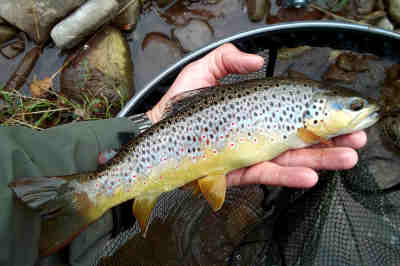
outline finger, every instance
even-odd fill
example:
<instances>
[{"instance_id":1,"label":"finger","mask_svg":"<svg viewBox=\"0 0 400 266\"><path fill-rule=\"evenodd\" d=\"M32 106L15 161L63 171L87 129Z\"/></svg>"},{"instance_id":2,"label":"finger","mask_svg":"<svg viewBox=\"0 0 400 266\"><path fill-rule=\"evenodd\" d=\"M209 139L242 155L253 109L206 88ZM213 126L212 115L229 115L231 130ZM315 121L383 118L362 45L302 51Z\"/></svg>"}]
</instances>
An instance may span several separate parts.
<instances>
[{"instance_id":1,"label":"finger","mask_svg":"<svg viewBox=\"0 0 400 266\"><path fill-rule=\"evenodd\" d=\"M300 149L288 151L277 157L271 161L282 166L296 167L299 166L308 167L314 169L338 170L345 169L349 169L355 166L358 160L358 156L357 152L353 149L345 147L337 147L333 148L326 148L304 149Z\"/></svg>"},{"instance_id":2,"label":"finger","mask_svg":"<svg viewBox=\"0 0 400 266\"><path fill-rule=\"evenodd\" d=\"M358 149L364 146L367 142L367 136L365 132L366 131L359 131L353 133L336 137L332 139L334 146L341 147L347 147L355 149ZM323 148L327 146L324 144L317 144L312 146L312 148Z\"/></svg>"},{"instance_id":3,"label":"finger","mask_svg":"<svg viewBox=\"0 0 400 266\"><path fill-rule=\"evenodd\" d=\"M281 186L303 188L313 187L318 182L318 176L316 172L311 169L303 167L282 167L268 161L266 162L260 163L250 167L236 170L228 174L227 179L228 185L262 184L273 186Z\"/></svg>"},{"instance_id":4,"label":"finger","mask_svg":"<svg viewBox=\"0 0 400 266\"><path fill-rule=\"evenodd\" d=\"M365 132L366 131L359 131L351 134L340 136L337 137L333 139L335 146L348 147L355 149L358 149L364 146L367 142L367 136Z\"/></svg>"},{"instance_id":5,"label":"finger","mask_svg":"<svg viewBox=\"0 0 400 266\"><path fill-rule=\"evenodd\" d=\"M245 53L236 48L232 43L228 43L219 47L202 59L202 60L206 62L209 68L209 71L213 76L215 80L219 80L228 74L247 74L259 70L263 66L264 62L264 58L258 55Z\"/></svg>"}]
</instances>

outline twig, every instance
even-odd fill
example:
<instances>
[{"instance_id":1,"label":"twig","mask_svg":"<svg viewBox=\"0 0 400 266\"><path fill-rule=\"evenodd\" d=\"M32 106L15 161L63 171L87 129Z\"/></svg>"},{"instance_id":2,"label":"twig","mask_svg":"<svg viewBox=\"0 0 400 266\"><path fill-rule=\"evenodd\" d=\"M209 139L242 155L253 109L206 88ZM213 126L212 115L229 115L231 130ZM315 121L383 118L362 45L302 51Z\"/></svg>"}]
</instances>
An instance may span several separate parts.
<instances>
[{"instance_id":1,"label":"twig","mask_svg":"<svg viewBox=\"0 0 400 266\"><path fill-rule=\"evenodd\" d=\"M125 5L125 6L120 9L116 16L120 15L122 12L123 12L131 5L135 2L139 2L140 4L140 0L132 0Z\"/></svg>"},{"instance_id":2,"label":"twig","mask_svg":"<svg viewBox=\"0 0 400 266\"><path fill-rule=\"evenodd\" d=\"M32 13L34 20L35 28L38 41L40 40L39 23L36 11L36 5L34 1L35 0L32 0Z\"/></svg>"},{"instance_id":3,"label":"twig","mask_svg":"<svg viewBox=\"0 0 400 266\"><path fill-rule=\"evenodd\" d=\"M29 115L43 113L54 112L61 111L70 110L74 108L59 108L57 109L46 110L40 111L30 112L22 113L18 113L18 115Z\"/></svg>"},{"instance_id":4,"label":"twig","mask_svg":"<svg viewBox=\"0 0 400 266\"><path fill-rule=\"evenodd\" d=\"M25 122L21 121L17 119L9 118L11 119L9 119L6 121L10 120L18 124L24 125L34 129L40 130L44 130L41 128L37 127Z\"/></svg>"},{"instance_id":5,"label":"twig","mask_svg":"<svg viewBox=\"0 0 400 266\"><path fill-rule=\"evenodd\" d=\"M76 53L76 54L68 59L54 74L50 77L52 81L54 79L56 75L60 72L66 67L67 67L70 62L76 58L79 54L80 53Z\"/></svg>"},{"instance_id":6,"label":"twig","mask_svg":"<svg viewBox=\"0 0 400 266\"><path fill-rule=\"evenodd\" d=\"M332 17L337 20L342 20L348 22L358 24L367 25L369 24L358 21L346 18L335 14L327 10L316 5L311 3L310 5L309 3L309 7L313 8Z\"/></svg>"}]
</instances>

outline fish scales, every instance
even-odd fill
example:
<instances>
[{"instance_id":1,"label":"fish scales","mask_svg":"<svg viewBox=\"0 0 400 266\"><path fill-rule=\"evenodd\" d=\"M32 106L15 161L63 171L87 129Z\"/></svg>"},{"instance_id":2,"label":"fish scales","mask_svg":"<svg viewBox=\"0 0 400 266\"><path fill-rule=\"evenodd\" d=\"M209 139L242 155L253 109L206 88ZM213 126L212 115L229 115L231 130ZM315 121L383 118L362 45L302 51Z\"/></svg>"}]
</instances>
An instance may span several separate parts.
<instances>
[{"instance_id":1,"label":"fish scales","mask_svg":"<svg viewBox=\"0 0 400 266\"><path fill-rule=\"evenodd\" d=\"M162 176L152 176L151 173L161 166L178 166L180 161L187 159L193 160L194 165L197 161L206 159L205 148L211 149L216 155L221 149L228 146L234 149L236 144L236 137L243 136L239 141L250 141L257 142L257 137L255 133L262 133L270 138L271 142L283 142L291 135L296 134L298 129L304 127L303 114L307 107L312 105L311 110L322 117L322 104L319 102L311 103L314 87L309 83L305 82L294 85L288 82L270 82L270 84L260 81L237 87L227 85L220 88L210 95L193 97L199 101L191 105L176 116L168 117L152 129L143 133L139 138L128 145L118 163L103 173L101 178L94 181L99 183L97 193L106 193L106 195L112 195L115 188L121 186L128 190L132 184L151 182L158 183L162 182ZM137 191L138 195L144 191Z\"/></svg>"},{"instance_id":2,"label":"fish scales","mask_svg":"<svg viewBox=\"0 0 400 266\"><path fill-rule=\"evenodd\" d=\"M105 211L125 201L134 198L133 210L143 232L146 233L151 211L161 193L196 182L193 187L195 194L199 189L215 212L221 207L225 199L226 181L225 175L233 170L271 159L288 150L305 147L320 142L324 142L333 137L361 130L374 124L379 118L377 105L373 100L360 97L357 93L341 88L329 86L314 81L276 78L268 78L259 80L246 81L235 84L199 89L178 96L170 102L163 119L136 137L122 149L114 158L94 172L50 178L34 178L14 182L9 185L18 199L33 209L37 209L53 218L42 223L40 249L40 254L49 255L68 243L86 227L103 215Z\"/></svg>"}]
</instances>

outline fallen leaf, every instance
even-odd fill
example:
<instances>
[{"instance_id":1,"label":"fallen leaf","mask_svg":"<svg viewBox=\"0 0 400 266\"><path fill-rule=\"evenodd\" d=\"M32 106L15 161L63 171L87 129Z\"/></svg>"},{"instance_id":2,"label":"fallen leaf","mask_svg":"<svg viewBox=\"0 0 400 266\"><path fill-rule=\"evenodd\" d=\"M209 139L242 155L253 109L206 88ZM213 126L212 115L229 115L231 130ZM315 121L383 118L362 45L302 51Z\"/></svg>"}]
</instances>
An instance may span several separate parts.
<instances>
[{"instance_id":1,"label":"fallen leaf","mask_svg":"<svg viewBox=\"0 0 400 266\"><path fill-rule=\"evenodd\" d=\"M52 87L52 78L48 77L45 78L41 80L37 80L36 75L33 79L33 80L30 85L30 92L32 96L32 97L39 98L45 98L48 96L48 92Z\"/></svg>"}]
</instances>

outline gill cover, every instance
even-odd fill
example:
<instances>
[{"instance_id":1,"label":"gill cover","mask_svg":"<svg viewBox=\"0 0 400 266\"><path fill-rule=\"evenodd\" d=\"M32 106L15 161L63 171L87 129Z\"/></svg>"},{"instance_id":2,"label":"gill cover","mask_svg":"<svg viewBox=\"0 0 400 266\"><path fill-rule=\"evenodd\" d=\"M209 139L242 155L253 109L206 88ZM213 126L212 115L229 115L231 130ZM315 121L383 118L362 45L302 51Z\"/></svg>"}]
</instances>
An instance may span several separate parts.
<instances>
[{"instance_id":1,"label":"gill cover","mask_svg":"<svg viewBox=\"0 0 400 266\"><path fill-rule=\"evenodd\" d=\"M317 92L309 104L309 106L304 115L304 121L306 129L321 137L330 138L338 135L350 133L359 130L361 130L375 123L378 119L378 107L374 100L362 98L358 93L349 89L337 88L332 90Z\"/></svg>"}]
</instances>

